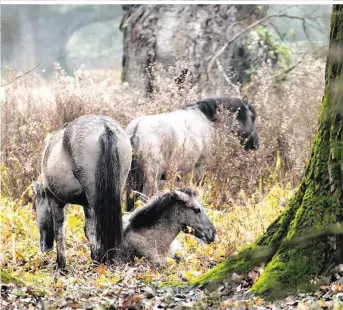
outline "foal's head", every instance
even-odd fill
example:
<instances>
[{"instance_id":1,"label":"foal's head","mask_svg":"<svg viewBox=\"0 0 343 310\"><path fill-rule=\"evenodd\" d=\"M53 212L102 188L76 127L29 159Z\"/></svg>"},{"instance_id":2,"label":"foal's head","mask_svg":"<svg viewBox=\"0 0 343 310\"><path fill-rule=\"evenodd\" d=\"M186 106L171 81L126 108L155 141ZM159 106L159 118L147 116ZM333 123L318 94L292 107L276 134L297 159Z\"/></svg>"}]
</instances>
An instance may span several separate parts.
<instances>
[{"instance_id":1,"label":"foal's head","mask_svg":"<svg viewBox=\"0 0 343 310\"><path fill-rule=\"evenodd\" d=\"M54 235L54 231L52 214L51 209L49 204L49 200L47 191L45 190L41 181L35 181L33 184L34 193L33 202L33 207L37 214L38 225L40 232L40 248L42 252L46 252L53 249Z\"/></svg>"},{"instance_id":2,"label":"foal's head","mask_svg":"<svg viewBox=\"0 0 343 310\"><path fill-rule=\"evenodd\" d=\"M183 188L179 189L170 191L172 196L177 202L177 220L182 229L185 233L189 233L193 234L198 238L209 244L215 240L216 230L212 223L211 223L204 210L204 208L198 197L197 193L193 190L188 188ZM190 227L191 231L187 228Z\"/></svg>"}]
</instances>

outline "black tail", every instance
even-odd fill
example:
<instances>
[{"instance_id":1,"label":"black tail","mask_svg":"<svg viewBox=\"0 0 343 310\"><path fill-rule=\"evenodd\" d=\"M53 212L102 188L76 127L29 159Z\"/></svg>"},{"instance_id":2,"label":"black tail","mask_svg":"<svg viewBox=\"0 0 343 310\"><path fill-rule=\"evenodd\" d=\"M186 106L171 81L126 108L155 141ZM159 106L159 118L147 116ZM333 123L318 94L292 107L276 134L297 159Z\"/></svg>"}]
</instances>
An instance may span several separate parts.
<instances>
[{"instance_id":1,"label":"black tail","mask_svg":"<svg viewBox=\"0 0 343 310\"><path fill-rule=\"evenodd\" d=\"M96 260L100 261L104 259L107 260L113 258L113 256L118 257L122 244L122 236L123 238L122 225L121 198L120 177L120 164L117 147L117 137L106 124L105 126L106 130L105 133L100 136L100 142L101 152L97 163L96 172L96 191L97 189L95 208L96 234L97 241L99 246Z\"/></svg>"},{"instance_id":2,"label":"black tail","mask_svg":"<svg viewBox=\"0 0 343 310\"><path fill-rule=\"evenodd\" d=\"M137 157L137 154L135 154L135 150L137 149L136 144L134 142L135 138L132 136L130 140L133 150L133 154L130 171L129 172L127 180L126 193L126 199L127 211L130 211L134 209L134 205L136 200L137 200L137 194L131 191L143 192L144 178L144 171Z\"/></svg>"}]
</instances>

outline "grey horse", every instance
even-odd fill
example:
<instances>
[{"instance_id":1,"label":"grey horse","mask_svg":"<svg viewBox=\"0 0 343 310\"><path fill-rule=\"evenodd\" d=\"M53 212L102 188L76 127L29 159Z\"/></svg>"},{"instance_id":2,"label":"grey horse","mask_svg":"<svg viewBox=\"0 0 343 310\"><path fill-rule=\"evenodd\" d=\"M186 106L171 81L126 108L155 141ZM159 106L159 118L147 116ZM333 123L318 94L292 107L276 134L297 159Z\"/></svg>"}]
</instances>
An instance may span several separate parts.
<instances>
[{"instance_id":1,"label":"grey horse","mask_svg":"<svg viewBox=\"0 0 343 310\"><path fill-rule=\"evenodd\" d=\"M194 190L187 188L181 188L176 190L172 190L164 194L159 196L150 203L143 207L139 208L135 211L126 219L127 223L124 226L124 235L123 248L128 258L132 260L134 256L147 258L151 262L159 266L165 265L166 261L166 254L170 253L172 244L175 239L180 232L192 233L198 238L209 244L215 240L216 230L206 214L197 194Z\"/></svg>"},{"instance_id":2,"label":"grey horse","mask_svg":"<svg viewBox=\"0 0 343 310\"><path fill-rule=\"evenodd\" d=\"M118 251L122 245L122 223L121 202L122 192L130 167L132 156L132 149L128 136L118 123L106 116L89 115L82 116L63 126L53 134L46 144L41 165L41 177L39 181L34 182L34 207L37 213L38 224L40 232L40 247L43 252L51 250L55 239L57 252L57 265L60 269L66 266L65 251L65 236L64 232L65 208L66 203L78 204L83 206L86 220L85 233L90 245L92 259L96 261L105 261L118 256Z\"/></svg>"},{"instance_id":3,"label":"grey horse","mask_svg":"<svg viewBox=\"0 0 343 310\"><path fill-rule=\"evenodd\" d=\"M130 138L133 149L133 156L131 169L128 177L127 192L127 211L133 210L135 198L135 192L140 192L148 196L156 192L158 184L162 177L168 175L168 170L171 166L183 176L195 168L199 178L204 170L204 159L208 155L213 136L213 125L218 119L219 112L225 110L231 111L237 121L237 126L232 127L232 132L238 136L245 149L257 150L259 146L259 138L255 127L256 111L246 98L216 97L202 100L195 104L186 106L171 112L157 115L149 115L136 118L128 124L126 131Z\"/></svg>"}]
</instances>

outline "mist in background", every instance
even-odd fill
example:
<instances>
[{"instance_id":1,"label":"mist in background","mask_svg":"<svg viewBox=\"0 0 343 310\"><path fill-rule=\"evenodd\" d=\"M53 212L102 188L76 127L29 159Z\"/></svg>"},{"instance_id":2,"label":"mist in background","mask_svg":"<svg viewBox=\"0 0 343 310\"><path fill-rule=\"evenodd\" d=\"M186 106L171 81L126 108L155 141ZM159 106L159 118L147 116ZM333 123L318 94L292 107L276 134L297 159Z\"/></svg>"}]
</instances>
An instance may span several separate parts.
<instances>
[{"instance_id":1,"label":"mist in background","mask_svg":"<svg viewBox=\"0 0 343 310\"><path fill-rule=\"evenodd\" d=\"M39 63L40 65L36 72L40 73L44 77L49 77L53 70L53 63L58 62L70 74L84 64L88 70L121 70L123 43L123 33L118 29L124 13L120 5L1 5L1 71L3 75L8 67L20 72L24 72L34 67ZM292 15L307 15L313 19L305 29L301 20L281 18L275 19L274 28L285 41L294 42L310 42L309 38L314 42L321 44L327 44L330 23L331 5L302 5L288 9L287 14ZM269 5L268 14L272 14L280 9L282 5Z\"/></svg>"}]
</instances>

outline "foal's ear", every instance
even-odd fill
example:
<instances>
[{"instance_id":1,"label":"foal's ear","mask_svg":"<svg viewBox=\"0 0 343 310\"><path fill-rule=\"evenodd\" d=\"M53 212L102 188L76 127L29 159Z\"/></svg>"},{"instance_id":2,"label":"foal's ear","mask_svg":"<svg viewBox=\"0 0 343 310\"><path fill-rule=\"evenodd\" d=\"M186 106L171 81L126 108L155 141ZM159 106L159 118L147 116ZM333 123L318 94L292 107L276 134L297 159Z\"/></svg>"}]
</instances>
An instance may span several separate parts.
<instances>
[{"instance_id":1,"label":"foal's ear","mask_svg":"<svg viewBox=\"0 0 343 310\"><path fill-rule=\"evenodd\" d=\"M172 188L171 192L176 198L180 200L185 202L189 201L189 197L186 193L182 193L184 192L177 190L173 190Z\"/></svg>"},{"instance_id":2,"label":"foal's ear","mask_svg":"<svg viewBox=\"0 0 343 310\"><path fill-rule=\"evenodd\" d=\"M247 96L243 96L242 100L241 101L244 107L248 109L249 104L248 99L248 97Z\"/></svg>"}]
</instances>

